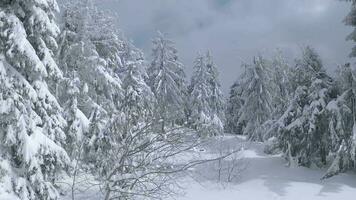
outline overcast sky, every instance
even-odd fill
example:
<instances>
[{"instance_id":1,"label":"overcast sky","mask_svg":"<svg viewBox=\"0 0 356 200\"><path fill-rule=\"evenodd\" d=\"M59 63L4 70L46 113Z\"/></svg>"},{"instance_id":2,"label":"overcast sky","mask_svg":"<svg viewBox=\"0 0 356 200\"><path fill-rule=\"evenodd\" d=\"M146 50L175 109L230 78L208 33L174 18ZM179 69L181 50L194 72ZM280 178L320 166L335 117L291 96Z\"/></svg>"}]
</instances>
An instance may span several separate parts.
<instances>
[{"instance_id":1,"label":"overcast sky","mask_svg":"<svg viewBox=\"0 0 356 200\"><path fill-rule=\"evenodd\" d=\"M350 9L349 4L335 0L100 0L106 8L116 13L119 18L119 27L128 38L132 39L135 45L144 50L148 59L151 53L151 39L155 34L157 30L167 34L176 44L181 61L185 64L186 74L191 75L193 61L198 51L204 52L208 49L211 50L220 72L220 76L224 91L227 92L229 87L236 79L241 72L240 66L243 61L250 62L251 58L258 53L269 56L278 49L282 50L289 61L293 61L294 57L298 56L302 46L311 45L319 52L327 69L332 72L338 64L346 62L352 45L351 41L345 41L345 37L353 30L341 22Z\"/></svg>"}]
</instances>

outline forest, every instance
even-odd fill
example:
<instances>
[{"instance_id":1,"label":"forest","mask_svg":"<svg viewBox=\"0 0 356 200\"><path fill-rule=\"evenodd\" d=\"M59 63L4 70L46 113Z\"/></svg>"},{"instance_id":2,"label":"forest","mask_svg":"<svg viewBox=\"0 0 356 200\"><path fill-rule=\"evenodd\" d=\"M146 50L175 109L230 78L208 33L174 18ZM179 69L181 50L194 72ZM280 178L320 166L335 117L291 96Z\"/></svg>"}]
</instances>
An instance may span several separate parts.
<instances>
[{"instance_id":1,"label":"forest","mask_svg":"<svg viewBox=\"0 0 356 200\"><path fill-rule=\"evenodd\" d=\"M215 174L209 181L227 184L239 179L253 164L246 164L250 145L259 145L262 153L272 159L279 158L284 162L274 161L275 165L284 165L289 169L322 170L318 180L327 181L346 176L355 181L351 184L356 187L356 77L356 68L353 62L340 63L335 73L328 72L320 56L313 46L303 46L300 50L300 56L289 62L282 51L278 51L271 57L258 52L251 61L241 63L242 74L236 74L236 82L230 87L229 94L224 95L220 81L219 65L214 61L214 51L197 52L194 63L182 63L175 44L166 33L158 31L152 40L150 56L144 54L119 28L115 16L88 0L63 1L49 0L0 0L0 200L115 199L168 199L176 197L181 180L197 171ZM351 8L343 23L348 26L356 28L356 1L350 1ZM356 32L352 32L346 39L356 42ZM194 72L188 77L185 70L190 66ZM356 47L350 50L350 57L356 57ZM91 198L82 196L86 193L90 193Z\"/></svg>"}]
</instances>

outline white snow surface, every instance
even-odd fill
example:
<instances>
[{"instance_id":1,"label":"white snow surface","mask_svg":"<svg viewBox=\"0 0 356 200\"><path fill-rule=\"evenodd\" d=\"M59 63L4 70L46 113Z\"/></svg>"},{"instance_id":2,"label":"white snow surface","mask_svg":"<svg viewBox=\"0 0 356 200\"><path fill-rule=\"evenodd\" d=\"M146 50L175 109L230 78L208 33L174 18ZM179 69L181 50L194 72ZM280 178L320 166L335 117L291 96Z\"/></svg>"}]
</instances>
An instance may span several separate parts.
<instances>
[{"instance_id":1,"label":"white snow surface","mask_svg":"<svg viewBox=\"0 0 356 200\"><path fill-rule=\"evenodd\" d=\"M226 140L233 140L238 143L242 143L245 148L243 154L243 160L246 164L246 168L241 173L238 179L233 182L223 186L218 183L214 183L210 181L197 182L191 178L186 178L182 182L185 189L185 196L175 198L179 200L263 200L299 200L303 199L308 200L354 200L356 193L356 175L351 173L339 175L323 181L320 179L326 171L321 169L310 169L302 167L292 168L287 167L283 158L279 155L267 155L263 153L264 145L260 143L251 143L244 141L242 137L234 137L229 136Z\"/></svg>"},{"instance_id":2,"label":"white snow surface","mask_svg":"<svg viewBox=\"0 0 356 200\"><path fill-rule=\"evenodd\" d=\"M202 150L192 151L192 157L195 157L198 151L201 158L210 158L215 157L220 150L217 149L235 147L242 148L243 152L238 153L238 162L245 166L239 174L238 178L229 183L218 183L214 178L217 171L208 166L198 166L188 171L199 171L200 177L196 175L187 176L179 180L184 191L184 195L172 197L175 200L301 200L354 200L356 193L356 174L350 173L342 174L323 181L320 179L325 173L327 169L312 169L301 167L290 168L285 165L285 162L281 155L268 155L263 152L264 144L247 142L245 138L240 136L224 136L215 139ZM85 200L93 200L100 199L100 192L94 189L85 192L85 195L78 195L76 199ZM71 197L63 197L64 200L69 200ZM230 162L231 158L226 160Z\"/></svg>"}]
</instances>

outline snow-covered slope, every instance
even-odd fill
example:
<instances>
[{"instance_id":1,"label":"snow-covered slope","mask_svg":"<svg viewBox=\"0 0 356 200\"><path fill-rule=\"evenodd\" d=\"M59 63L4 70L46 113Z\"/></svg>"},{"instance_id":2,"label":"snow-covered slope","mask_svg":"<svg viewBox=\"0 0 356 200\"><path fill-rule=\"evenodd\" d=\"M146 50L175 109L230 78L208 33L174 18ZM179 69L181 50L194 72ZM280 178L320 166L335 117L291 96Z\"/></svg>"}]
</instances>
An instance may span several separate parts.
<instances>
[{"instance_id":1,"label":"snow-covered slope","mask_svg":"<svg viewBox=\"0 0 356 200\"><path fill-rule=\"evenodd\" d=\"M178 198L180 200L254 200L258 199L269 200L298 200L302 199L309 200L327 199L334 200L354 200L356 193L356 174L341 174L332 178L322 181L319 179L324 175L325 170L302 168L304 167L292 168L286 167L283 158L276 156L266 155L263 151L263 144L257 143L249 143L240 138L230 136L225 138L224 144L219 146L228 146L236 143L237 146L241 145L245 146L243 162L245 163L246 167L241 173L238 179L228 185L223 185L206 181L200 181L199 183L190 178L183 181L186 192L185 196ZM215 171L210 171L211 174L218 173ZM207 153L215 151L211 149Z\"/></svg>"}]
</instances>

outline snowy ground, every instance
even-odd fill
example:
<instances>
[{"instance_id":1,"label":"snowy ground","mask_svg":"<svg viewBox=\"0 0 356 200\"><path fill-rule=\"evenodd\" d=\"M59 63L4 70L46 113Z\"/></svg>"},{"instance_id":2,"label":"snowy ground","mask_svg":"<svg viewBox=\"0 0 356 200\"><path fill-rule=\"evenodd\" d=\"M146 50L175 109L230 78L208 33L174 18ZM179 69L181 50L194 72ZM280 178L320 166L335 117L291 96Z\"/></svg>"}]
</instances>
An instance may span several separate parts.
<instances>
[{"instance_id":1,"label":"snowy ground","mask_svg":"<svg viewBox=\"0 0 356 200\"><path fill-rule=\"evenodd\" d=\"M232 182L228 184L224 183L227 178L223 176L220 183L217 183L218 172L216 163L205 164L200 166L195 167L191 170L191 174L180 181L181 185L185 192L185 196L176 197L171 199L182 200L254 200L258 199L269 200L298 200L302 199L323 200L354 200L356 195L356 174L342 174L324 181L319 180L325 172L325 170L303 168L304 167L290 168L285 166L285 161L279 156L266 155L263 151L263 144L246 142L243 137L227 136L226 137L214 140L205 146L205 151L198 150L193 154L197 154L202 158L211 158L219 154L219 152L238 147L243 147L244 151L233 158L229 158L223 166L228 166L233 162L237 162L237 169L242 170ZM80 200L93 200L100 199L100 192L90 190L76 197ZM66 196L65 200L70 198Z\"/></svg>"},{"instance_id":2,"label":"snowy ground","mask_svg":"<svg viewBox=\"0 0 356 200\"><path fill-rule=\"evenodd\" d=\"M295 168L286 167L283 159L279 156L266 155L263 151L263 145L255 143L250 144L246 142L241 138L231 137L226 137L225 143L233 143L237 142L237 145L243 144L246 148L243 153L244 158L242 162L246 163L246 167L241 173L238 179L227 185L221 186L221 184L212 183L211 181L203 181L197 182L192 179L186 179L184 183L186 191L186 195L176 199L181 200L235 200L239 199L244 200L254 200L258 199L269 200L292 200L309 199L316 200L321 199L325 200L329 199L336 200L354 200L356 196L356 174L342 174L324 181L319 180L325 172L324 170L315 170L301 167ZM225 144L221 146L230 146Z\"/></svg>"}]
</instances>

